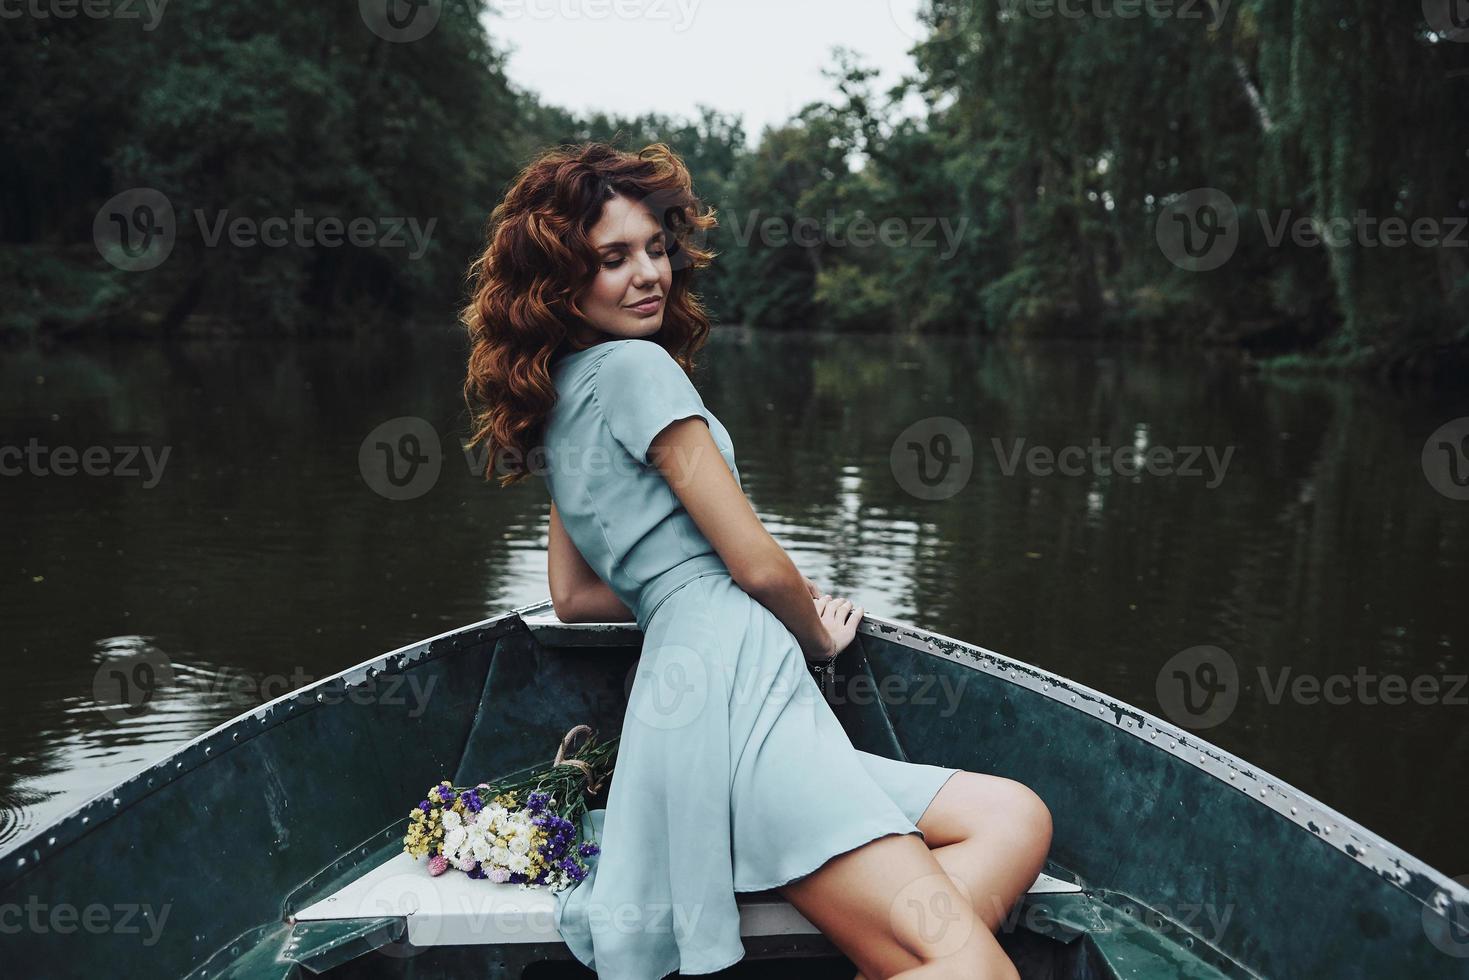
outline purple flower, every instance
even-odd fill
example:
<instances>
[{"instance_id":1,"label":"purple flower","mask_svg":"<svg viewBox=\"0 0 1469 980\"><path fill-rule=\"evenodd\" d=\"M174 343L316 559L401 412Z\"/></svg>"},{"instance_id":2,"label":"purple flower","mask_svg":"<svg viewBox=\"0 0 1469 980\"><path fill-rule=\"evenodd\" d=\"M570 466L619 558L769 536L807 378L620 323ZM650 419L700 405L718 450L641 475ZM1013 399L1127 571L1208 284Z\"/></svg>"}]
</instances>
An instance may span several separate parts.
<instances>
[{"instance_id":1,"label":"purple flower","mask_svg":"<svg viewBox=\"0 0 1469 980\"><path fill-rule=\"evenodd\" d=\"M452 804L458 795L455 792L452 788L445 786L440 786L437 790L439 797L444 804Z\"/></svg>"},{"instance_id":2,"label":"purple flower","mask_svg":"<svg viewBox=\"0 0 1469 980\"><path fill-rule=\"evenodd\" d=\"M425 799L418 804L418 808L426 814L431 812L432 807L429 800Z\"/></svg>"},{"instance_id":3,"label":"purple flower","mask_svg":"<svg viewBox=\"0 0 1469 980\"><path fill-rule=\"evenodd\" d=\"M469 790L462 795L467 809L473 813L478 813L484 807L478 793L474 790Z\"/></svg>"},{"instance_id":4,"label":"purple flower","mask_svg":"<svg viewBox=\"0 0 1469 980\"><path fill-rule=\"evenodd\" d=\"M484 871L481 863L477 862L473 868L467 872L468 877L475 879L483 879L488 877L488 874Z\"/></svg>"},{"instance_id":5,"label":"purple flower","mask_svg":"<svg viewBox=\"0 0 1469 980\"><path fill-rule=\"evenodd\" d=\"M579 853L584 857L595 855L601 852L598 844L594 842L584 842L578 849Z\"/></svg>"},{"instance_id":6,"label":"purple flower","mask_svg":"<svg viewBox=\"0 0 1469 980\"><path fill-rule=\"evenodd\" d=\"M549 794L537 791L529 794L527 802L527 808L533 813L540 813L545 807L549 798Z\"/></svg>"}]
</instances>

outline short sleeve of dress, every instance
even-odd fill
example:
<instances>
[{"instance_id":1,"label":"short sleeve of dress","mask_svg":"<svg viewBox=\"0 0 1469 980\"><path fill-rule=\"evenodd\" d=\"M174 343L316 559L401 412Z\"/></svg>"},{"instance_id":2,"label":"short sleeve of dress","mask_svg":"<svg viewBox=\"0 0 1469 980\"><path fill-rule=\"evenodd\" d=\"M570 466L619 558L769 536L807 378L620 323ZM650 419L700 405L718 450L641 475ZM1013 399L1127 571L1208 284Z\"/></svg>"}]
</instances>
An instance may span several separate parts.
<instances>
[{"instance_id":1,"label":"short sleeve of dress","mask_svg":"<svg viewBox=\"0 0 1469 980\"><path fill-rule=\"evenodd\" d=\"M631 338L606 355L598 367L594 391L612 435L639 463L649 464L648 449L655 436L674 421L694 416L702 417L712 430L713 421L698 392L680 365L663 347L652 341Z\"/></svg>"}]
</instances>

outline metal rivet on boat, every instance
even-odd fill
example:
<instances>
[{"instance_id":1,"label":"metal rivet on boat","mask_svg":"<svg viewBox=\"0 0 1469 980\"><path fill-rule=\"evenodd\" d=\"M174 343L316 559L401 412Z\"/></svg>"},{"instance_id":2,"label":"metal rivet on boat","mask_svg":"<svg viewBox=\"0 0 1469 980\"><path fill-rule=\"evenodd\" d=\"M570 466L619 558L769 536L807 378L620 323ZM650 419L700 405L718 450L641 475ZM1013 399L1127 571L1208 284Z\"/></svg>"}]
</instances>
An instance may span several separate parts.
<instances>
[{"instance_id":1,"label":"metal rivet on boat","mask_svg":"<svg viewBox=\"0 0 1469 980\"><path fill-rule=\"evenodd\" d=\"M1201 754L1200 753L1199 760L1199 764L1203 764L1207 761L1205 755Z\"/></svg>"},{"instance_id":2,"label":"metal rivet on boat","mask_svg":"<svg viewBox=\"0 0 1469 980\"><path fill-rule=\"evenodd\" d=\"M114 808L120 807L122 801L118 798L113 798L111 801Z\"/></svg>"},{"instance_id":3,"label":"metal rivet on boat","mask_svg":"<svg viewBox=\"0 0 1469 980\"><path fill-rule=\"evenodd\" d=\"M23 868L26 863L26 859L22 857L17 862L17 868Z\"/></svg>"},{"instance_id":4,"label":"metal rivet on boat","mask_svg":"<svg viewBox=\"0 0 1469 980\"><path fill-rule=\"evenodd\" d=\"M239 735L237 731L232 734L232 741L238 741Z\"/></svg>"},{"instance_id":5,"label":"metal rivet on boat","mask_svg":"<svg viewBox=\"0 0 1469 980\"><path fill-rule=\"evenodd\" d=\"M316 700L319 704L324 702L324 694L319 691L316 695Z\"/></svg>"},{"instance_id":6,"label":"metal rivet on boat","mask_svg":"<svg viewBox=\"0 0 1469 980\"><path fill-rule=\"evenodd\" d=\"M81 823L85 825L88 823L90 818L87 816L83 816L81 819Z\"/></svg>"},{"instance_id":7,"label":"metal rivet on boat","mask_svg":"<svg viewBox=\"0 0 1469 980\"><path fill-rule=\"evenodd\" d=\"M175 770L181 770L183 765L182 761L175 762Z\"/></svg>"},{"instance_id":8,"label":"metal rivet on boat","mask_svg":"<svg viewBox=\"0 0 1469 980\"><path fill-rule=\"evenodd\" d=\"M1236 775L1235 771L1231 769L1228 774L1228 778L1231 780L1235 779Z\"/></svg>"},{"instance_id":9,"label":"metal rivet on boat","mask_svg":"<svg viewBox=\"0 0 1469 980\"><path fill-rule=\"evenodd\" d=\"M1266 797L1266 789L1262 787L1259 791L1259 795L1262 799Z\"/></svg>"},{"instance_id":10,"label":"metal rivet on boat","mask_svg":"<svg viewBox=\"0 0 1469 980\"><path fill-rule=\"evenodd\" d=\"M55 846L57 839L54 835L48 838L48 846Z\"/></svg>"},{"instance_id":11,"label":"metal rivet on boat","mask_svg":"<svg viewBox=\"0 0 1469 980\"><path fill-rule=\"evenodd\" d=\"M1298 815L1298 808L1295 806L1291 806L1290 811L1291 815Z\"/></svg>"},{"instance_id":12,"label":"metal rivet on boat","mask_svg":"<svg viewBox=\"0 0 1469 980\"><path fill-rule=\"evenodd\" d=\"M1323 828L1323 833L1328 836L1330 836L1332 828L1329 826Z\"/></svg>"},{"instance_id":13,"label":"metal rivet on boat","mask_svg":"<svg viewBox=\"0 0 1469 980\"><path fill-rule=\"evenodd\" d=\"M1076 703L1077 701L1077 695L1073 694L1070 699L1072 703Z\"/></svg>"}]
</instances>

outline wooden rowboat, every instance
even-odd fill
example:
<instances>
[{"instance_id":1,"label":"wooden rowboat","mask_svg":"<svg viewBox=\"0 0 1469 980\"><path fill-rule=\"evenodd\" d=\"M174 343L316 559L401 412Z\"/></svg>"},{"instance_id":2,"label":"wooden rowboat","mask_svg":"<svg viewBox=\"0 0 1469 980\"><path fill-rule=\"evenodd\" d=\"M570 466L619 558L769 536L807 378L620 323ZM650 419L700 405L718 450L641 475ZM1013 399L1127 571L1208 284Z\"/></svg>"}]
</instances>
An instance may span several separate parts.
<instances>
[{"instance_id":1,"label":"wooden rowboat","mask_svg":"<svg viewBox=\"0 0 1469 980\"><path fill-rule=\"evenodd\" d=\"M437 879L400 853L404 810L440 775L469 783L546 762L568 729L587 722L605 739L618 734L642 637L634 624L562 624L545 601L404 647L276 699L225 723L50 825L10 844L0 859L0 941L7 975L44 977L333 978L497 978L587 976L555 931L550 893L447 874ZM1469 890L1293 787L1167 722L1078 684L958 640L869 614L824 691L856 747L882 755L1010 776L1036 789L1053 811L1055 832L1049 864L1000 934L1023 976L1053 978L1469 978ZM851 977L853 968L800 914L773 892L739 895L745 958L729 975Z\"/></svg>"}]
</instances>

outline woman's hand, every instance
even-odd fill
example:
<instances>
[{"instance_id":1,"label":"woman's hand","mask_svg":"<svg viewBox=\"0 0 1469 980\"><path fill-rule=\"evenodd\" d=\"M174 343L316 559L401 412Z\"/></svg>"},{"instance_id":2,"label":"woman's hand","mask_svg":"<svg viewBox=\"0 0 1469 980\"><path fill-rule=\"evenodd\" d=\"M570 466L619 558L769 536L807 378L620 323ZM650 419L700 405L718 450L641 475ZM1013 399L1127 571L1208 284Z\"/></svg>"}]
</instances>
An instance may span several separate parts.
<instances>
[{"instance_id":1,"label":"woman's hand","mask_svg":"<svg viewBox=\"0 0 1469 980\"><path fill-rule=\"evenodd\" d=\"M801 576L803 583L812 599L818 598L823 594L813 581L802 574Z\"/></svg>"},{"instance_id":2,"label":"woman's hand","mask_svg":"<svg viewBox=\"0 0 1469 980\"><path fill-rule=\"evenodd\" d=\"M831 639L830 652L822 663L833 658L852 643L863 615L862 607L854 604L848 599L839 599L827 594L814 596L815 609L822 624Z\"/></svg>"}]
</instances>

